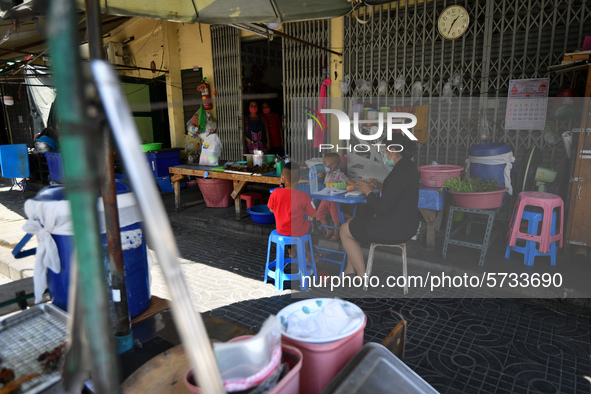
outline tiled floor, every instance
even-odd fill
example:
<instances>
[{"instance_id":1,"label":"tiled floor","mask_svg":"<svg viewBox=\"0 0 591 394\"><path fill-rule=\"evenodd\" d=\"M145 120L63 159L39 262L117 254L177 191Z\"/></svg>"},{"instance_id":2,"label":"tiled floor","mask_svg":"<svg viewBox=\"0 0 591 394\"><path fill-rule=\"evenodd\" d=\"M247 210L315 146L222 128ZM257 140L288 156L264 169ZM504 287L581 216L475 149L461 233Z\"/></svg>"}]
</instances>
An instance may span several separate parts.
<instances>
[{"instance_id":1,"label":"tiled floor","mask_svg":"<svg viewBox=\"0 0 591 394\"><path fill-rule=\"evenodd\" d=\"M385 325L380 322L380 314L390 308L402 313L408 322L408 330L405 362L418 374L440 392L457 393L496 393L500 392L523 393L589 393L591 384L582 377L590 374L590 320L587 316L565 312L559 312L518 299L482 298L348 298L364 310L367 318L364 341L381 342L397 322L387 319ZM239 237L229 240L218 230L201 231L174 227L181 252L188 263L201 262L209 269L215 268L220 276L214 280L224 281L223 275L237 275L244 279L231 281L231 286L218 289L219 294L229 294L228 299L232 301L220 306L218 300L211 299L210 308L201 304L212 315L254 330L258 329L266 318L299 299L287 293L274 292L271 284L262 284L267 245L258 238ZM194 286L207 286L198 279ZM236 287L244 287L241 294Z\"/></svg>"}]
</instances>

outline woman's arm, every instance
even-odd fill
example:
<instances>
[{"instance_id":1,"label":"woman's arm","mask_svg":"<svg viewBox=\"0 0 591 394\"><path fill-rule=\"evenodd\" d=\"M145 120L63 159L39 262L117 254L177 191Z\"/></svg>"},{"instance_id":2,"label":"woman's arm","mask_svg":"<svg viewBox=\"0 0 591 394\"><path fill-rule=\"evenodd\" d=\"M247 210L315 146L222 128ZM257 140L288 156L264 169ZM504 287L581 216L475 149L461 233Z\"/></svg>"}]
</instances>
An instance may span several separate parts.
<instances>
[{"instance_id":1,"label":"woman's arm","mask_svg":"<svg viewBox=\"0 0 591 394\"><path fill-rule=\"evenodd\" d=\"M367 204L374 214L383 214L391 211L396 204L398 200L405 190L407 182L405 180L407 176L406 172L401 168L391 170L396 172L391 174L391 176L387 177L382 186L382 192L380 197L379 197L372 193L369 194L367 200Z\"/></svg>"}]
</instances>

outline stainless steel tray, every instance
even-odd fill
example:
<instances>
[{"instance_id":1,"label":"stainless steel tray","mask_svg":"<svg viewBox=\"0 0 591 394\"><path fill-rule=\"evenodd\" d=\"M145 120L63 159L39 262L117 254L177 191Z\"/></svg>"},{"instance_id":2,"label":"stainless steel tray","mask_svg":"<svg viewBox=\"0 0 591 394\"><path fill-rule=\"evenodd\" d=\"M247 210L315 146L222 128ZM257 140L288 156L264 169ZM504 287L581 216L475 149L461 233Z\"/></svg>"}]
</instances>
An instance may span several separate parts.
<instances>
[{"instance_id":1,"label":"stainless steel tray","mask_svg":"<svg viewBox=\"0 0 591 394\"><path fill-rule=\"evenodd\" d=\"M16 379L29 374L42 373L42 375L26 382L21 385L21 391L28 393L38 393L55 384L61 380L61 371L48 372L37 360L38 356L44 352L50 351L66 341L68 315L51 304L40 304L14 315L7 317L0 321L0 366L14 369Z\"/></svg>"}]
</instances>

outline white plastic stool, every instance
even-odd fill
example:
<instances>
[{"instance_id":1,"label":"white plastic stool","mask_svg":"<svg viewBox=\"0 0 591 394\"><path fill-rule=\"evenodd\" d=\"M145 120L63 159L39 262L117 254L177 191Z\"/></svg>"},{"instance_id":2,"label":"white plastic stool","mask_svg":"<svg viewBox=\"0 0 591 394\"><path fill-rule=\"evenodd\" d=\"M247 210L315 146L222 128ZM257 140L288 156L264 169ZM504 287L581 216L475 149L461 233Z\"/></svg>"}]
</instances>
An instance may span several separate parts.
<instances>
[{"instance_id":1,"label":"white plastic stool","mask_svg":"<svg viewBox=\"0 0 591 394\"><path fill-rule=\"evenodd\" d=\"M396 244L385 244L371 243L370 247L366 272L367 277L369 278L371 274L373 263L375 249L378 247L389 247L400 248L402 252L403 274L405 279L404 292L405 295L408 294L408 283L407 266L407 262L406 243ZM364 286L364 291L367 291L367 280Z\"/></svg>"}]
</instances>

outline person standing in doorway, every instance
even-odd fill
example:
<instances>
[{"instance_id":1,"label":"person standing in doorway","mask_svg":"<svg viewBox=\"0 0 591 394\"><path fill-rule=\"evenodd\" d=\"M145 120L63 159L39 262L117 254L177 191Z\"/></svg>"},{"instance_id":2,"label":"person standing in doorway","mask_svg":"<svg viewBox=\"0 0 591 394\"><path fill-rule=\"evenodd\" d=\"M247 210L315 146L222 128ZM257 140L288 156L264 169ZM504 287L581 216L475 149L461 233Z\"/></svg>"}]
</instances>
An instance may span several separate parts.
<instances>
[{"instance_id":1,"label":"person standing in doorway","mask_svg":"<svg viewBox=\"0 0 591 394\"><path fill-rule=\"evenodd\" d=\"M266 120L269 132L270 142L270 148L268 153L278 155L282 157L284 156L284 147L283 136L282 121L280 115L272 111L268 102L262 102L262 117Z\"/></svg>"},{"instance_id":2,"label":"person standing in doorway","mask_svg":"<svg viewBox=\"0 0 591 394\"><path fill-rule=\"evenodd\" d=\"M270 148L270 143L269 132L266 121L258 112L258 106L257 102L253 100L249 104L248 108L249 112L245 119L245 126L244 124L245 135L244 135L248 150L251 154L255 150L261 150L266 154Z\"/></svg>"}]
</instances>

